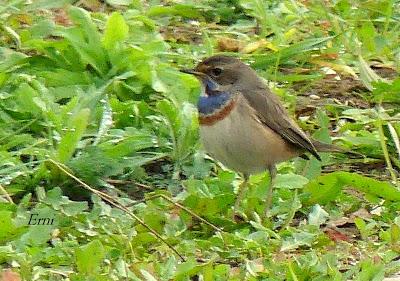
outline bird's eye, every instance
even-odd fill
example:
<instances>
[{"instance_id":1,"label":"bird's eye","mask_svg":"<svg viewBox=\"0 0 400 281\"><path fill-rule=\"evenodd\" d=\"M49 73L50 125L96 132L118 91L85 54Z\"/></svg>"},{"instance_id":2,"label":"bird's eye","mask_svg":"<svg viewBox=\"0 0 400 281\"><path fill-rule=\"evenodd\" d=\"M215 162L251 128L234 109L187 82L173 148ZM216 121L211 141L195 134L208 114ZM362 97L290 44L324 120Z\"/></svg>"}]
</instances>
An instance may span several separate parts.
<instances>
[{"instance_id":1,"label":"bird's eye","mask_svg":"<svg viewBox=\"0 0 400 281\"><path fill-rule=\"evenodd\" d=\"M220 68L213 68L211 71L211 72L214 76L218 76L222 73L222 69Z\"/></svg>"}]
</instances>

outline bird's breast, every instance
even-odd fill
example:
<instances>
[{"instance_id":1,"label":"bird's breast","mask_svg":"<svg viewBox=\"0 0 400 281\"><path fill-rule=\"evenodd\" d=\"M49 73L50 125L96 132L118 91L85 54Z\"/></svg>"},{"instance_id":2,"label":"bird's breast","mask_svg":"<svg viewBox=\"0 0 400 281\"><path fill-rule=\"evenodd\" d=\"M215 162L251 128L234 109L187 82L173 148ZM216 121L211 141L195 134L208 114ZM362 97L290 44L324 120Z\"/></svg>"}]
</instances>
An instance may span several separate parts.
<instances>
[{"instance_id":1,"label":"bird's breast","mask_svg":"<svg viewBox=\"0 0 400 281\"><path fill-rule=\"evenodd\" d=\"M294 156L296 153L279 135L268 127L263 125L256 117L255 112L241 95L237 95L233 100L226 101L222 109L218 111L221 117L217 114L209 115L199 112L200 124L200 136L203 144L207 152L214 158L218 160L231 169L247 174L249 174L263 171L271 165L288 159Z\"/></svg>"},{"instance_id":2,"label":"bird's breast","mask_svg":"<svg viewBox=\"0 0 400 281\"><path fill-rule=\"evenodd\" d=\"M237 96L226 93L222 93L217 95L211 96L201 96L198 101L199 121L200 125L209 126L213 125L218 122L226 118L232 111L235 107L237 100Z\"/></svg>"}]
</instances>

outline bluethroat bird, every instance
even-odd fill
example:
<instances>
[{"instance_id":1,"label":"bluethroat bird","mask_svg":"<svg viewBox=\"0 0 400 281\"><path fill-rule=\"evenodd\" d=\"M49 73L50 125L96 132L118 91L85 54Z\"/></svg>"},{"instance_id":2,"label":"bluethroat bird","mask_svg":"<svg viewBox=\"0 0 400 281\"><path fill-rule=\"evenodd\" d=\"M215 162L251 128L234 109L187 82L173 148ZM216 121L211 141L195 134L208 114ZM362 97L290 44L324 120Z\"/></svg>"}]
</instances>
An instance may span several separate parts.
<instances>
[{"instance_id":1,"label":"bluethroat bird","mask_svg":"<svg viewBox=\"0 0 400 281\"><path fill-rule=\"evenodd\" d=\"M199 63L194 69L181 69L182 72L194 75L201 81L202 91L197 105L199 114L200 137L206 151L215 159L219 161L227 167L243 174L244 182L239 191L234 207L234 216L240 205L249 176L248 175L269 170L271 181L266 200L266 212L271 206L274 180L276 175L276 164L298 156L304 156L304 152L310 152L316 159L321 160L317 151L334 151L333 146L321 143L308 137L292 119L278 98L264 83L253 69L238 59L223 55L217 55L208 58Z\"/></svg>"}]
</instances>

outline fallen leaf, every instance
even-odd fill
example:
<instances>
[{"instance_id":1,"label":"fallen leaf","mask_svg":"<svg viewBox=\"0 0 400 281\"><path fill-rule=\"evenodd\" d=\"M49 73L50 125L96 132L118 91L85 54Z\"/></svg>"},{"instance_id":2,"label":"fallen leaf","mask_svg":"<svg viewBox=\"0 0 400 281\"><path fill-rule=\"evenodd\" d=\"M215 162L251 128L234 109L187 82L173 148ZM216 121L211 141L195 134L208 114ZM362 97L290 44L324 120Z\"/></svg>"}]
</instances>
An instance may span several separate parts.
<instances>
[{"instance_id":1,"label":"fallen leaf","mask_svg":"<svg viewBox=\"0 0 400 281\"><path fill-rule=\"evenodd\" d=\"M372 216L369 211L368 211L364 208L362 208L350 214L350 216L349 216L352 221L353 222L355 221L353 220L357 217L364 219L370 219Z\"/></svg>"},{"instance_id":2,"label":"fallen leaf","mask_svg":"<svg viewBox=\"0 0 400 281\"><path fill-rule=\"evenodd\" d=\"M278 51L278 48L275 46L270 42L264 39L259 40L254 42L252 42L243 47L240 51L245 54L254 52L255 51L258 49L262 48L266 48L274 51Z\"/></svg>"},{"instance_id":3,"label":"fallen leaf","mask_svg":"<svg viewBox=\"0 0 400 281\"><path fill-rule=\"evenodd\" d=\"M0 277L0 281L20 281L21 279L18 273L14 272L10 269L7 269L2 272Z\"/></svg>"},{"instance_id":4,"label":"fallen leaf","mask_svg":"<svg viewBox=\"0 0 400 281\"><path fill-rule=\"evenodd\" d=\"M335 242L342 241L346 241L346 242L350 241L350 238L346 235L339 231L333 228L327 227L324 230L324 232L331 240Z\"/></svg>"},{"instance_id":5,"label":"fallen leaf","mask_svg":"<svg viewBox=\"0 0 400 281\"><path fill-rule=\"evenodd\" d=\"M64 26L71 26L72 24L72 22L67 12L63 9L54 9L53 11L52 9L54 20L57 24Z\"/></svg>"},{"instance_id":6,"label":"fallen leaf","mask_svg":"<svg viewBox=\"0 0 400 281\"><path fill-rule=\"evenodd\" d=\"M226 37L219 37L217 40L218 50L221 51L237 52L243 48L244 44L245 43L239 40Z\"/></svg>"},{"instance_id":7,"label":"fallen leaf","mask_svg":"<svg viewBox=\"0 0 400 281\"><path fill-rule=\"evenodd\" d=\"M358 76L352 68L346 65L339 64L325 61L318 59L313 59L312 58L311 63L318 65L318 66L327 67L339 73L351 75L353 78L357 79L358 77Z\"/></svg>"}]
</instances>

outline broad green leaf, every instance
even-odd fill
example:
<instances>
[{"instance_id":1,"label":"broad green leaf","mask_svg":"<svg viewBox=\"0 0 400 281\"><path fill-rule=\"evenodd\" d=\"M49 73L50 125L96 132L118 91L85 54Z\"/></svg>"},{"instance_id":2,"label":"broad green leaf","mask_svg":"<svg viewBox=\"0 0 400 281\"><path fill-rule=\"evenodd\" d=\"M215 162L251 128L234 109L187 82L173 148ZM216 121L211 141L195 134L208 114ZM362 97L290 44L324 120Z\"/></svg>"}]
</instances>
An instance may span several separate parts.
<instances>
[{"instance_id":1,"label":"broad green leaf","mask_svg":"<svg viewBox=\"0 0 400 281\"><path fill-rule=\"evenodd\" d=\"M396 224L392 224L390 230L391 243L393 244L398 243L400 242L400 227Z\"/></svg>"},{"instance_id":2,"label":"broad green leaf","mask_svg":"<svg viewBox=\"0 0 400 281\"><path fill-rule=\"evenodd\" d=\"M310 225L314 225L319 227L321 224L325 223L329 216L329 215L319 204L315 204L317 205L314 205L311 211L308 216L308 221Z\"/></svg>"},{"instance_id":3,"label":"broad green leaf","mask_svg":"<svg viewBox=\"0 0 400 281\"><path fill-rule=\"evenodd\" d=\"M354 220L354 222L358 229L361 235L362 239L368 239L368 230L366 222L361 218L360 217L356 217Z\"/></svg>"},{"instance_id":4,"label":"broad green leaf","mask_svg":"<svg viewBox=\"0 0 400 281\"><path fill-rule=\"evenodd\" d=\"M92 66L100 75L104 75L108 70L107 58L104 49L102 48L101 37L96 26L91 19L90 14L82 8L72 7L69 10L69 14L76 27L72 28L59 28L61 29L54 34L64 38L68 41L79 55L83 62Z\"/></svg>"},{"instance_id":5,"label":"broad green leaf","mask_svg":"<svg viewBox=\"0 0 400 281\"><path fill-rule=\"evenodd\" d=\"M390 82L382 81L380 81L372 84L374 88L372 92L372 96L373 101L378 102L389 102L400 103L400 78L398 78Z\"/></svg>"},{"instance_id":6,"label":"broad green leaf","mask_svg":"<svg viewBox=\"0 0 400 281\"><path fill-rule=\"evenodd\" d=\"M31 3L31 5L28 5L27 9L28 11L32 11L40 9L53 9L65 7L66 5L71 4L75 1L73 0L54 0L50 1L46 0L36 0Z\"/></svg>"},{"instance_id":7,"label":"broad green leaf","mask_svg":"<svg viewBox=\"0 0 400 281\"><path fill-rule=\"evenodd\" d=\"M363 45L363 47L367 48L369 51L373 52L375 49L375 41L374 39L376 35L376 32L373 23L370 21L366 21L366 22L362 24L362 25L357 31L358 36Z\"/></svg>"},{"instance_id":8,"label":"broad green leaf","mask_svg":"<svg viewBox=\"0 0 400 281\"><path fill-rule=\"evenodd\" d=\"M190 259L178 265L176 269L176 274L173 279L174 280L180 281L187 280L188 276L192 276L201 270L200 266L199 266L193 258Z\"/></svg>"},{"instance_id":9,"label":"broad green leaf","mask_svg":"<svg viewBox=\"0 0 400 281\"><path fill-rule=\"evenodd\" d=\"M368 195L372 195L376 197L380 197L388 201L400 201L400 191L389 183L370 178L354 173L337 171L326 175L322 175L311 181L305 186L304 191L309 197L302 203L307 204L324 204L335 199L341 192L344 187L351 187Z\"/></svg>"},{"instance_id":10,"label":"broad green leaf","mask_svg":"<svg viewBox=\"0 0 400 281\"><path fill-rule=\"evenodd\" d=\"M362 56L363 55L359 55L358 58L358 63L357 63L360 74L361 81L362 81L364 85L368 90L373 91L374 87L373 88L373 83L380 81L384 81L383 80L368 64Z\"/></svg>"},{"instance_id":11,"label":"broad green leaf","mask_svg":"<svg viewBox=\"0 0 400 281\"><path fill-rule=\"evenodd\" d=\"M357 278L353 280L358 281L370 280L373 281L385 280L385 268L384 264L380 262L376 262L371 259L369 259L361 262L361 271Z\"/></svg>"},{"instance_id":12,"label":"broad green leaf","mask_svg":"<svg viewBox=\"0 0 400 281\"><path fill-rule=\"evenodd\" d=\"M296 249L300 247L301 246L311 246L311 245L314 240L316 236L317 235L308 232L302 231L301 232L297 232L295 233L287 239L286 239L282 242L281 251L288 251Z\"/></svg>"},{"instance_id":13,"label":"broad green leaf","mask_svg":"<svg viewBox=\"0 0 400 281\"><path fill-rule=\"evenodd\" d=\"M94 240L87 244L76 249L75 253L77 266L80 273L84 273L90 275L92 275L100 271L100 267L105 257L105 250L102 244L99 240Z\"/></svg>"},{"instance_id":14,"label":"broad green leaf","mask_svg":"<svg viewBox=\"0 0 400 281\"><path fill-rule=\"evenodd\" d=\"M0 47L0 72L7 71L7 72L11 72L17 68L22 66L28 56L24 54L5 47Z\"/></svg>"},{"instance_id":15,"label":"broad green leaf","mask_svg":"<svg viewBox=\"0 0 400 281\"><path fill-rule=\"evenodd\" d=\"M86 108L81 110L72 117L69 125L58 146L58 160L62 163L67 162L72 156L77 147L77 145L80 140L85 132L88 122L90 115L90 110Z\"/></svg>"},{"instance_id":16,"label":"broad green leaf","mask_svg":"<svg viewBox=\"0 0 400 281\"><path fill-rule=\"evenodd\" d=\"M103 38L103 43L106 49L111 49L113 48L119 43L126 39L127 35L128 37L129 28L124 19L122 15L117 12L113 12L109 18L107 22L106 27Z\"/></svg>"},{"instance_id":17,"label":"broad green leaf","mask_svg":"<svg viewBox=\"0 0 400 281\"><path fill-rule=\"evenodd\" d=\"M80 72L72 71L60 68L55 68L51 71L47 71L39 72L37 73L46 80L46 85L50 87L73 86L77 87L81 85L86 85L92 83L91 78L92 78L88 72Z\"/></svg>"},{"instance_id":18,"label":"broad green leaf","mask_svg":"<svg viewBox=\"0 0 400 281\"><path fill-rule=\"evenodd\" d=\"M35 39L46 38L49 36L51 36L51 33L54 32L55 27L55 23L51 20L49 19L45 19L38 22L29 29L30 34L30 38Z\"/></svg>"},{"instance_id":19,"label":"broad green leaf","mask_svg":"<svg viewBox=\"0 0 400 281\"><path fill-rule=\"evenodd\" d=\"M137 4L138 0L106 0L107 3L111 5L122 6L127 6L133 3Z\"/></svg>"},{"instance_id":20,"label":"broad green leaf","mask_svg":"<svg viewBox=\"0 0 400 281\"><path fill-rule=\"evenodd\" d=\"M116 140L109 142L100 144L101 147L104 148L105 154L109 157L115 158L127 156L137 151L150 147L154 147L154 141L153 136L145 133L138 132L137 134L131 134L133 135L128 134L124 136L118 140Z\"/></svg>"},{"instance_id":21,"label":"broad green leaf","mask_svg":"<svg viewBox=\"0 0 400 281\"><path fill-rule=\"evenodd\" d=\"M97 44L97 47L100 47L101 43L101 38L96 26L92 20L89 13L85 10L84 9L72 6L69 10L69 14L74 23L80 27L84 34L89 44L94 45L92 44Z\"/></svg>"},{"instance_id":22,"label":"broad green leaf","mask_svg":"<svg viewBox=\"0 0 400 281\"><path fill-rule=\"evenodd\" d=\"M170 6L164 6L166 5L160 6L152 6L147 12L147 16L151 17L162 16L173 16L177 15L182 16L188 18L198 18L202 17L202 15L199 10L195 6L191 5L187 5L177 4L176 5Z\"/></svg>"},{"instance_id":23,"label":"broad green leaf","mask_svg":"<svg viewBox=\"0 0 400 281\"><path fill-rule=\"evenodd\" d=\"M275 187L278 188L285 188L292 189L301 188L309 182L310 181L306 178L300 175L292 174L278 174L275 181Z\"/></svg>"},{"instance_id":24,"label":"broad green leaf","mask_svg":"<svg viewBox=\"0 0 400 281\"><path fill-rule=\"evenodd\" d=\"M0 242L1 244L7 241L16 235L17 233L18 228L14 225L12 218L12 212L5 210L1 210L0 213L0 230L1 228L0 235Z\"/></svg>"},{"instance_id":25,"label":"broad green leaf","mask_svg":"<svg viewBox=\"0 0 400 281\"><path fill-rule=\"evenodd\" d=\"M27 112L33 115L34 116L39 116L42 111L39 105L41 104L38 92L27 83L21 83L21 85L17 88L13 94L14 94L15 98L18 102L17 108L13 109L22 112Z\"/></svg>"}]
</instances>

